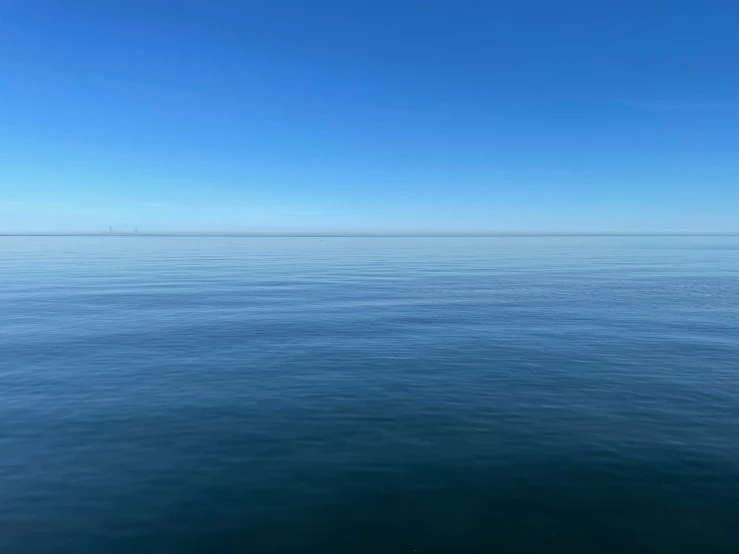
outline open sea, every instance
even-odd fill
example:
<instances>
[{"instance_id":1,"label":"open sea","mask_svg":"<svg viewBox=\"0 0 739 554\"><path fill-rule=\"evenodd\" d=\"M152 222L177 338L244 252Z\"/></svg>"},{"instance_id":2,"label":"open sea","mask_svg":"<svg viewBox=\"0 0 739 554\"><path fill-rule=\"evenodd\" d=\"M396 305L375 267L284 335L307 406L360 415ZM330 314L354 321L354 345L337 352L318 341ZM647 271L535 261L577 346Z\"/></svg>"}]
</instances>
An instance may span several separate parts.
<instances>
[{"instance_id":1,"label":"open sea","mask_svg":"<svg viewBox=\"0 0 739 554\"><path fill-rule=\"evenodd\" d=\"M0 554L339 553L739 553L739 237L508 237L470 238L104 237L0 237Z\"/></svg>"}]
</instances>

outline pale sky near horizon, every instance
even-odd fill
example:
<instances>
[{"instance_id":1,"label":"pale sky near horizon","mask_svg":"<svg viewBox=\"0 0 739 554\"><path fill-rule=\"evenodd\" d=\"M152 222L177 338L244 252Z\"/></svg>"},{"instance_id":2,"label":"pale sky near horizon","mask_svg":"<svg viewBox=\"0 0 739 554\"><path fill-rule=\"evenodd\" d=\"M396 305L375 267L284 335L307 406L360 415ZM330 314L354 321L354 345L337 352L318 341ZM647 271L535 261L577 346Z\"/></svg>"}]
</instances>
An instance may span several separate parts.
<instances>
[{"instance_id":1,"label":"pale sky near horizon","mask_svg":"<svg viewBox=\"0 0 739 554\"><path fill-rule=\"evenodd\" d=\"M0 231L93 231L107 229L157 231L347 230L552 231L698 231L739 232L739 35L739 3L727 0L521 1L293 0L234 1L88 0L3 1L0 9Z\"/></svg>"}]
</instances>

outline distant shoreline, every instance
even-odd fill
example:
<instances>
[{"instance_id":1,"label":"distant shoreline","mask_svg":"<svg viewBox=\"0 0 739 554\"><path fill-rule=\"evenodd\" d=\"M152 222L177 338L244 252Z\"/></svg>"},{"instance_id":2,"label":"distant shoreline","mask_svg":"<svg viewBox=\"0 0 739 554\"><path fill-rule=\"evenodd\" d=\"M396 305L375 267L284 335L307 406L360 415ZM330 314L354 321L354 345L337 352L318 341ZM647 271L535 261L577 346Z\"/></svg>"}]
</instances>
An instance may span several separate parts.
<instances>
[{"instance_id":1,"label":"distant shoreline","mask_svg":"<svg viewBox=\"0 0 739 554\"><path fill-rule=\"evenodd\" d=\"M261 237L268 238L278 237L293 238L354 238L371 237L384 238L403 237L414 238L483 238L487 237L494 238L559 237L686 237L739 236L739 232L607 232L577 233L555 232L522 232L458 233L413 233L409 232L367 233L356 232L336 233L326 233L312 232L308 233L286 232L179 232L141 233L90 233L82 232L74 233L38 232L36 233L0 233L0 237L133 237L168 237L257 238Z\"/></svg>"}]
</instances>

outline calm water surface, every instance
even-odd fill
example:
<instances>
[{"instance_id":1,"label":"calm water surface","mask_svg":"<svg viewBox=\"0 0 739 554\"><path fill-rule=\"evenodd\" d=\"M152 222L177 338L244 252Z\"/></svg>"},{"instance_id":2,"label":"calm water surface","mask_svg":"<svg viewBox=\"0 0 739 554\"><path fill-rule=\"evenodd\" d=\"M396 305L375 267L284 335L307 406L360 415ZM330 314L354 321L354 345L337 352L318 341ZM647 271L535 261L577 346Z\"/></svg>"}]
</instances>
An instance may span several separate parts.
<instances>
[{"instance_id":1,"label":"calm water surface","mask_svg":"<svg viewBox=\"0 0 739 554\"><path fill-rule=\"evenodd\" d=\"M37 238L3 237L0 246L0 553L20 553L422 553L541 552L596 553L739 552L739 237L642 238Z\"/></svg>"}]
</instances>

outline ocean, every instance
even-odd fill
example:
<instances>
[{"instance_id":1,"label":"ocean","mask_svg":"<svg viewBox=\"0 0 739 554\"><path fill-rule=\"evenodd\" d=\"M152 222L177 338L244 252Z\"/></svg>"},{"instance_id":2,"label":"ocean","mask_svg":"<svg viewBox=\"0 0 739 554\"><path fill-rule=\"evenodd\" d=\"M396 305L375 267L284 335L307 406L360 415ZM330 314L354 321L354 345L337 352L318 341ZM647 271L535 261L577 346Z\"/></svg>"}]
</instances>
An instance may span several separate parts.
<instances>
[{"instance_id":1,"label":"ocean","mask_svg":"<svg viewBox=\"0 0 739 554\"><path fill-rule=\"evenodd\" d=\"M535 553L739 553L739 237L101 237L0 237L0 550L3 554L92 553Z\"/></svg>"}]
</instances>

